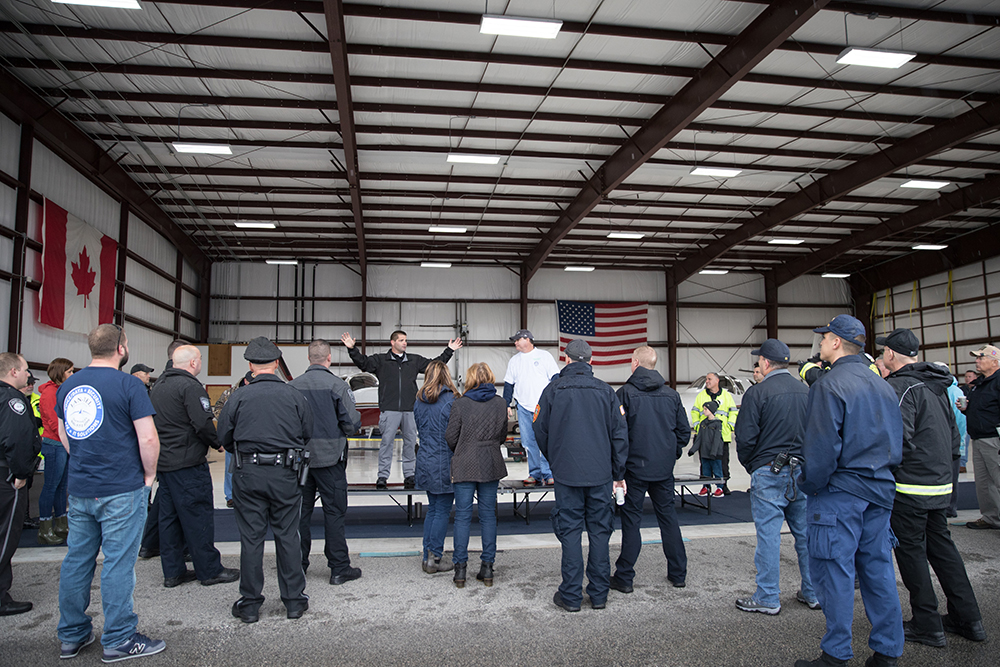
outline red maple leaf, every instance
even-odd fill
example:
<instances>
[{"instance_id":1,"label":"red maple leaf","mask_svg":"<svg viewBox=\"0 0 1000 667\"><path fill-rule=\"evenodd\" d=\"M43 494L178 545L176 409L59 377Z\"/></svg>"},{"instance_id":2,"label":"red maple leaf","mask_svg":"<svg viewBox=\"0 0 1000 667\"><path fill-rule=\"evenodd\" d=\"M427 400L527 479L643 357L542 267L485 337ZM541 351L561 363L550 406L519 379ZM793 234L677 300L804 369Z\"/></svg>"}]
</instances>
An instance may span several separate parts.
<instances>
[{"instance_id":1,"label":"red maple leaf","mask_svg":"<svg viewBox=\"0 0 1000 667\"><path fill-rule=\"evenodd\" d=\"M78 290L76 294L84 296L84 306L86 309L89 296L95 285L96 273L90 269L90 260L85 246L78 258L79 263L71 262L72 270L71 274L74 284Z\"/></svg>"}]
</instances>

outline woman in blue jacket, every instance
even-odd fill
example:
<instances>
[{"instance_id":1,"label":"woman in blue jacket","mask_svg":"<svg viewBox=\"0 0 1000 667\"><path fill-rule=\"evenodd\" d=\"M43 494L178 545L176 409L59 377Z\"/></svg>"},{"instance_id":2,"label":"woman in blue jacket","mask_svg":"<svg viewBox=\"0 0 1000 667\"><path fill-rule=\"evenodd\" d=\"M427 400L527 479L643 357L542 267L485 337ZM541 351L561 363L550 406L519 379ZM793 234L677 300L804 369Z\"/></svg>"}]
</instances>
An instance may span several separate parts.
<instances>
[{"instance_id":1,"label":"woman in blue jacket","mask_svg":"<svg viewBox=\"0 0 1000 667\"><path fill-rule=\"evenodd\" d=\"M416 455L415 470L416 486L427 493L428 508L424 522L423 545L423 570L429 574L452 570L454 566L451 561L442 562L444 543L454 496L451 480L451 466L452 452L445 439L445 433L449 420L453 403L458 393L446 365L440 361L432 361L425 370L425 382L417 393L414 408L414 417L419 436L419 447Z\"/></svg>"}]
</instances>

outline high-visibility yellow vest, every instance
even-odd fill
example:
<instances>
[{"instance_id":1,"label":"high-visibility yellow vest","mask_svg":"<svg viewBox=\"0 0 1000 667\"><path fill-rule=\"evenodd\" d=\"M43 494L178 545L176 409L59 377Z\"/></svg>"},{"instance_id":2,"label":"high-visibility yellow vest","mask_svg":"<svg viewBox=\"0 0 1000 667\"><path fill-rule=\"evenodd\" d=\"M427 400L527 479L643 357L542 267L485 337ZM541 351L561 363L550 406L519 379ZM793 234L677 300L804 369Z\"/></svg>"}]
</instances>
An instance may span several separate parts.
<instances>
[{"instance_id":1,"label":"high-visibility yellow vest","mask_svg":"<svg viewBox=\"0 0 1000 667\"><path fill-rule=\"evenodd\" d=\"M737 407L732 394L725 389L721 389L721 393L716 400L719 404L719 409L715 412L716 418L722 422L722 438L724 442L731 442L738 413ZM700 422L706 418L701 411L704 404L712 400L706 388L696 396L694 406L691 411L692 430L696 433Z\"/></svg>"}]
</instances>

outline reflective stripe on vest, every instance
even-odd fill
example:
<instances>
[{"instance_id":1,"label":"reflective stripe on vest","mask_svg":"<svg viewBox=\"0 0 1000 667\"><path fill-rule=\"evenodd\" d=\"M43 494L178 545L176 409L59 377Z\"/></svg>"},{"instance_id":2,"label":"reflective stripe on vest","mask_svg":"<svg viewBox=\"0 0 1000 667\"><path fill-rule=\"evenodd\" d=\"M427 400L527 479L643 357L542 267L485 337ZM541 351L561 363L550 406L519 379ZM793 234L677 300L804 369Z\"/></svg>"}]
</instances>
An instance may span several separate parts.
<instances>
[{"instance_id":1,"label":"reflective stripe on vest","mask_svg":"<svg viewBox=\"0 0 1000 667\"><path fill-rule=\"evenodd\" d=\"M896 491L907 495L924 496L932 496L951 495L953 487L951 483L939 485L925 485L905 484L896 482Z\"/></svg>"}]
</instances>

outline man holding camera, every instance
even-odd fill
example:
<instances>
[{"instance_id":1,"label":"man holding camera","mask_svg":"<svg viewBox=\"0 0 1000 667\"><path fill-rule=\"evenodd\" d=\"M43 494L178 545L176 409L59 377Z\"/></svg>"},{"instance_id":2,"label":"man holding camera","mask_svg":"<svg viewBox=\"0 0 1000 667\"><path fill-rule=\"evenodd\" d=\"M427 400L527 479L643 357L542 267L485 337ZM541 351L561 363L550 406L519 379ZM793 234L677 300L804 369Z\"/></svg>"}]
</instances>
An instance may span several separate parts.
<instances>
[{"instance_id":1,"label":"man holding camera","mask_svg":"<svg viewBox=\"0 0 1000 667\"><path fill-rule=\"evenodd\" d=\"M750 354L759 356L758 367L763 379L745 393L735 430L738 459L751 475L751 507L757 535L755 558L757 588L753 596L736 600L736 607L743 611L776 615L781 611L779 579L782 522L786 520L794 537L802 585L796 596L797 600L812 609L820 608L810 577L806 519L806 498L795 482L801 466L804 424L809 389L788 371L790 352L788 346L776 339L768 339Z\"/></svg>"}]
</instances>

